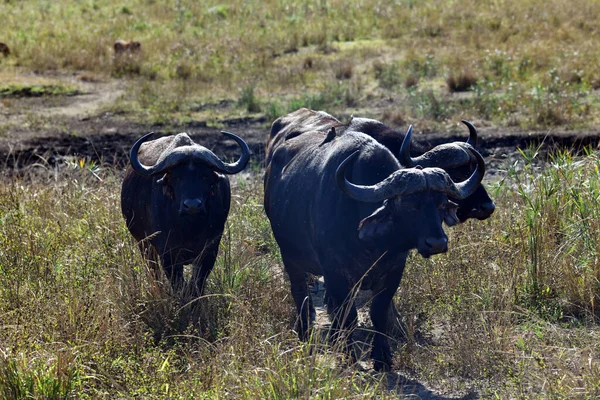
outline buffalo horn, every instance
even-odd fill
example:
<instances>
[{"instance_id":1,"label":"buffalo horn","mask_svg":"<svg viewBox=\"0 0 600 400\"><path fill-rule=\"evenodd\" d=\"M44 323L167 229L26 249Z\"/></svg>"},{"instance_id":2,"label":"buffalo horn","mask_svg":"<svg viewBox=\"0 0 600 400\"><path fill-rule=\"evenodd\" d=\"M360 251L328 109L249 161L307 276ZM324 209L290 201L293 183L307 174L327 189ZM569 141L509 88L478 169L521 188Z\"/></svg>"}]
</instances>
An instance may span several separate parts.
<instances>
[{"instance_id":1,"label":"buffalo horn","mask_svg":"<svg viewBox=\"0 0 600 400\"><path fill-rule=\"evenodd\" d=\"M248 147L244 140L232 133L222 131L221 133L235 140L241 148L242 153L239 159L234 163L229 164L224 162L220 159L211 151L200 145L181 146L173 149L168 153L160 157L156 164L152 166L145 166L141 164L138 158L138 152L141 145L149 139L153 132L147 134L135 142L130 152L130 162L134 170L142 175L150 176L158 174L186 160L194 159L194 161L203 162L209 165L217 172L228 174L234 174L239 172L245 168L250 156L250 152Z\"/></svg>"},{"instance_id":2,"label":"buffalo horn","mask_svg":"<svg viewBox=\"0 0 600 400\"><path fill-rule=\"evenodd\" d=\"M369 186L357 185L348 181L345 176L345 172L347 165L357 157L360 151L361 150L356 150L339 165L336 171L336 180L338 185L346 195L355 200L363 202L378 202L382 201L390 196L389 190L386 190L390 179L386 179L379 183Z\"/></svg>"},{"instance_id":3,"label":"buffalo horn","mask_svg":"<svg viewBox=\"0 0 600 400\"><path fill-rule=\"evenodd\" d=\"M448 151L455 151L462 152L463 150L451 144L440 145L445 148L442 152L440 147L434 148L423 155L415 158L410 157L410 151L412 131L412 127L411 125L404 139L399 154L399 160L402 166L409 168L416 166L430 167L437 166L441 168L447 168L457 166L452 164L445 165L444 160L448 160ZM465 142L475 148L477 144L477 130L469 121L463 120L461 121L469 128L469 138Z\"/></svg>"},{"instance_id":4,"label":"buffalo horn","mask_svg":"<svg viewBox=\"0 0 600 400\"><path fill-rule=\"evenodd\" d=\"M394 196L400 197L428 189L445 192L448 196L459 200L470 196L477 189L485 174L485 163L483 158L475 149L470 148L478 164L474 172L466 181L455 183L446 172L438 168L412 169L402 169L395 172L387 178L377 184L366 186L353 184L346 179L345 172L347 165L357 157L359 150L355 151L340 164L336 171L336 178L338 186L352 199L364 202L379 202ZM438 179L443 179L443 183Z\"/></svg>"},{"instance_id":5,"label":"buffalo horn","mask_svg":"<svg viewBox=\"0 0 600 400\"><path fill-rule=\"evenodd\" d=\"M478 165L472 175L465 181L458 183L454 183L448 176L447 183L447 194L451 197L460 200L465 198L473 194L480 184L485 174L485 162L482 156L473 148L469 148L469 151L474 155L477 160Z\"/></svg>"},{"instance_id":6,"label":"buffalo horn","mask_svg":"<svg viewBox=\"0 0 600 400\"><path fill-rule=\"evenodd\" d=\"M410 125L405 136L400 149L399 154L399 161L401 165L407 168L412 168L415 164L415 160L410 155L410 150L412 133L413 127Z\"/></svg>"},{"instance_id":7,"label":"buffalo horn","mask_svg":"<svg viewBox=\"0 0 600 400\"><path fill-rule=\"evenodd\" d=\"M466 142L475 148L477 145L477 131L475 127L468 121L464 120L460 121L467 126L469 130L470 135L468 140Z\"/></svg>"}]
</instances>

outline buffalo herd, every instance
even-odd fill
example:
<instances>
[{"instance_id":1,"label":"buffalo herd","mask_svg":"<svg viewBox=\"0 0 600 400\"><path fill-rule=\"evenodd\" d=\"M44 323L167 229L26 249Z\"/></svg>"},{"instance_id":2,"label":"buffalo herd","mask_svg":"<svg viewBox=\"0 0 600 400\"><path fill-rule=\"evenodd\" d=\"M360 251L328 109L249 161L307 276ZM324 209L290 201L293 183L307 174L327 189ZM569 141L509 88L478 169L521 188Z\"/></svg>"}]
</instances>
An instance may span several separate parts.
<instances>
[{"instance_id":1,"label":"buffalo herd","mask_svg":"<svg viewBox=\"0 0 600 400\"><path fill-rule=\"evenodd\" d=\"M485 173L485 162L476 149L477 131L471 123L463 121L469 131L469 138L464 142L446 143L430 149L411 143L412 125L404 135L373 119L353 118L346 124L324 112L301 109L274 120L267 145L264 185L264 208L280 250L298 315L296 329L301 340L308 338L315 311L307 281L309 275L324 276L327 307L332 323L332 332L350 342L350 333L357 322L357 312L352 300L358 289L370 289L373 293L369 314L374 328L372 355L375 370L390 370L392 362L392 354L387 337L389 312L393 307L392 299L400 283L409 251L415 249L425 258L448 251L448 240L442 225L452 226L471 218L483 220L491 216L496 207L481 183ZM121 205L124 218L144 257L156 265L161 265L174 290L186 287L193 296L201 296L206 278L214 266L230 205L230 187L227 175L243 171L250 157L249 148L243 140L232 133L221 132L239 145L242 153L236 162L227 164L208 149L196 143L185 133L149 141L151 134L143 136L133 146L121 193ZM192 278L185 283L183 266L193 264Z\"/></svg>"}]
</instances>

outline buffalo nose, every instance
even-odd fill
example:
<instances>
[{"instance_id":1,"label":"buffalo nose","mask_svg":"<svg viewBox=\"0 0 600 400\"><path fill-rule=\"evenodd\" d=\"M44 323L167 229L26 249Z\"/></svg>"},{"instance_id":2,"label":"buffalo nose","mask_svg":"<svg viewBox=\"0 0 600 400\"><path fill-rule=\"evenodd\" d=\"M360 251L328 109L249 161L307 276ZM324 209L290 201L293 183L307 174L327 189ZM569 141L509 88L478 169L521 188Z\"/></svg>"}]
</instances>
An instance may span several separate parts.
<instances>
[{"instance_id":1,"label":"buffalo nose","mask_svg":"<svg viewBox=\"0 0 600 400\"><path fill-rule=\"evenodd\" d=\"M447 238L443 237L445 238L429 238L425 239L425 245L426 245L428 249L427 249L430 254L435 254L442 253L446 252L448 248L447 246L448 242Z\"/></svg>"},{"instance_id":2,"label":"buffalo nose","mask_svg":"<svg viewBox=\"0 0 600 400\"><path fill-rule=\"evenodd\" d=\"M187 199L183 201L182 208L184 213L192 214L199 213L204 211L204 206L203 202L199 199Z\"/></svg>"},{"instance_id":3,"label":"buffalo nose","mask_svg":"<svg viewBox=\"0 0 600 400\"><path fill-rule=\"evenodd\" d=\"M491 215L494 211L495 209L495 205L493 201L489 201L489 202L484 203L480 206L481 210Z\"/></svg>"}]
</instances>

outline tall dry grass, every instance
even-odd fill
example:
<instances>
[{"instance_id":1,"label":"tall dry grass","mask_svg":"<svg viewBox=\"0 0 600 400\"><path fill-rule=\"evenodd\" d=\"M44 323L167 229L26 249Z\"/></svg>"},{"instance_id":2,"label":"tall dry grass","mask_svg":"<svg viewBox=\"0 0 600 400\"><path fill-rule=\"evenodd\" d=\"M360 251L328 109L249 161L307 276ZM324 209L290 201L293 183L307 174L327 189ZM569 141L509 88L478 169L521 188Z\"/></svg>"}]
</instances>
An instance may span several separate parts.
<instances>
[{"instance_id":1,"label":"tall dry grass","mask_svg":"<svg viewBox=\"0 0 600 400\"><path fill-rule=\"evenodd\" d=\"M4 182L0 189L0 344L0 393L7 398L131 397L160 398L286 398L327 397L395 398L407 386L392 388L387 376L376 375L360 366L348 364L341 349L324 341L319 333L306 344L298 342L293 329L295 313L275 243L261 205L261 184L257 176L235 180L231 212L217 264L209 279L205 297L184 305L164 281L155 281L127 231L119 211L119 176L110 170L79 164L48 177ZM533 148L499 180L487 184L499 206L489 222L468 222L450 230L450 252L427 260L412 255L396 299L408 332L408 340L396 342L395 369L438 393L456 395L474 391L484 396L513 397L592 397L598 395L600 374L598 363L598 226L599 160L594 153L580 159L560 152L547 163L539 163Z\"/></svg>"}]
</instances>

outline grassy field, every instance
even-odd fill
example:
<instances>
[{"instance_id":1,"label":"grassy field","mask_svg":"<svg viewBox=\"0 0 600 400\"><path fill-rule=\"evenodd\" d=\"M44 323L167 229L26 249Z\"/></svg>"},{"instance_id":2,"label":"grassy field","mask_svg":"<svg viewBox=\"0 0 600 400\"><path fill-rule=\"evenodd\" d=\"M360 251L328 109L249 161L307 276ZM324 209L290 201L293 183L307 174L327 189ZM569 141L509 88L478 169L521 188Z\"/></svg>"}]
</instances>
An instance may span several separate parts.
<instances>
[{"instance_id":1,"label":"grassy field","mask_svg":"<svg viewBox=\"0 0 600 400\"><path fill-rule=\"evenodd\" d=\"M532 147L510 160L486 184L498 207L487 222L472 221L446 230L450 238L449 252L427 260L412 254L395 302L408 329L407 340L396 339L394 374L374 374L367 358L352 366L320 330L308 343L300 343L293 331L295 312L279 253L262 206L261 168L257 162L249 176L234 178L231 211L217 263L209 279L206 297L182 305L164 281L154 281L120 215L119 194L122 170L76 157L56 170L40 158L28 171L0 180L0 399L132 398L181 399L397 398L406 391L431 399L463 396L491 398L600 398L600 204L600 158L590 149L582 155L560 150L547 159ZM10 47L11 55L0 55L0 115L25 103L22 98L36 97L24 120L32 130L62 125L65 116L35 114L39 104L62 104L82 91L78 83L106 82L109 88L123 88L123 95L98 111L141 124L162 124L164 130L192 121L204 121L218 129L226 119L250 117L265 123L300 106L325 110L335 114L377 117L398 127L413 122L419 130L455 130L464 117L482 127L519 130L591 130L600 127L600 3L596 1L537 0L511 1L440 0L426 1L217 1L8 0L0 2L0 40ZM142 53L115 57L112 46L116 39L141 41ZM10 137L23 119L0 123L0 138Z\"/></svg>"},{"instance_id":2,"label":"grassy field","mask_svg":"<svg viewBox=\"0 0 600 400\"><path fill-rule=\"evenodd\" d=\"M210 277L206 297L187 305L179 304L164 282L154 282L123 222L118 205L120 177L117 172L78 164L47 179L13 180L0 186L0 344L0 398L106 398L129 397L154 398L396 398L404 386L394 389L389 377L343 361L343 354L316 336L308 344L300 343L292 330L295 312L268 222L263 213L260 178L241 179L234 185L232 209L216 267ZM550 164L540 167L528 152L503 179L488 185L498 203L497 214L487 222L472 222L450 229L450 252L427 260L413 254L395 301L407 321L408 341L398 342L394 366L399 373L426 385L435 393L454 396L474 392L489 398L590 398L600 395L598 280L600 161L594 154L577 160L565 153L557 156Z\"/></svg>"},{"instance_id":3,"label":"grassy field","mask_svg":"<svg viewBox=\"0 0 600 400\"><path fill-rule=\"evenodd\" d=\"M238 110L225 109L224 114L264 115L268 120L301 106L348 111L375 108L384 120L400 122L418 122L420 127L450 127L464 117L499 126L530 128L597 126L600 121L598 90L600 86L598 20L600 16L600 4L589 0L462 1L406 1L390 3L377 0L357 1L264 1L197 2L189 0L89 1L5 1L0 4L0 39L11 47L11 55L0 60L0 69L49 73L82 72L82 79L128 78L129 90L111 109L138 119L163 123L179 123L195 119L219 119L218 110L204 106L227 100L237 102ZM142 54L115 58L112 45L116 39L141 41Z\"/></svg>"}]
</instances>

